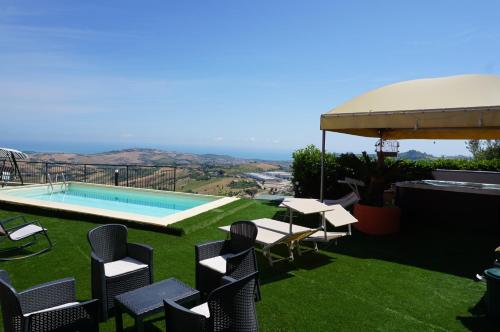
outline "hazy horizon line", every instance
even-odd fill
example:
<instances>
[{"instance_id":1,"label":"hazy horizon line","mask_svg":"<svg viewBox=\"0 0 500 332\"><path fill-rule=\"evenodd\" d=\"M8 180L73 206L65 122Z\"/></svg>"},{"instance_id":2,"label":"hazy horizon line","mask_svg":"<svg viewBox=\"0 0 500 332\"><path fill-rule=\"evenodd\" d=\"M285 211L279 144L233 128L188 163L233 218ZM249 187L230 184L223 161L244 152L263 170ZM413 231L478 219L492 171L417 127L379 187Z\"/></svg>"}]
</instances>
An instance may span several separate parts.
<instances>
[{"instance_id":1,"label":"hazy horizon line","mask_svg":"<svg viewBox=\"0 0 500 332\"><path fill-rule=\"evenodd\" d=\"M147 149L178 153L188 153L200 155L219 155L237 158L255 160L284 161L291 161L293 152L299 149L287 149L277 150L258 148L242 148L222 146L217 147L211 146L170 145L159 146L161 145L154 146L150 144L138 145L134 146L116 143L112 144L78 143L52 143L30 142L15 143L13 142L8 144L10 147L21 150L25 152L42 153L72 153L86 155L105 153L109 152L136 149ZM329 150L327 151L335 154L348 153L354 153L359 154L363 151L333 151ZM427 153L435 157L452 157L467 156L462 154L456 155L448 155L444 154L437 156L431 153ZM424 153L428 152L414 149L409 149L407 152L412 150Z\"/></svg>"}]
</instances>

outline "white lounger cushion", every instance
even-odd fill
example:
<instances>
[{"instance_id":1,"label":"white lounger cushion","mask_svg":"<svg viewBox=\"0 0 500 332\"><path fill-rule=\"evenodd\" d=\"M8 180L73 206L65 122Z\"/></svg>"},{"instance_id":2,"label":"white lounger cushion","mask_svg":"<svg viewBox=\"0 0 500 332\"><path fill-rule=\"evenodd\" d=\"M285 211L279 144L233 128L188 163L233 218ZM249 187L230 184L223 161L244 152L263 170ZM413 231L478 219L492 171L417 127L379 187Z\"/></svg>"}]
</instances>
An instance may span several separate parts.
<instances>
[{"instance_id":1,"label":"white lounger cushion","mask_svg":"<svg viewBox=\"0 0 500 332\"><path fill-rule=\"evenodd\" d=\"M123 258L125 259L110 262L104 264L104 271L106 277L113 277L145 268L149 266L141 262L130 257Z\"/></svg>"},{"instance_id":2,"label":"white lounger cushion","mask_svg":"<svg viewBox=\"0 0 500 332\"><path fill-rule=\"evenodd\" d=\"M210 315L208 304L206 301L205 303L203 303L190 309L192 311L199 314L204 316L209 319Z\"/></svg>"},{"instance_id":3,"label":"white lounger cushion","mask_svg":"<svg viewBox=\"0 0 500 332\"><path fill-rule=\"evenodd\" d=\"M17 241L37 233L39 233L44 230L44 229L39 226L33 224L29 224L29 225L23 227L9 234L9 236L12 240Z\"/></svg>"},{"instance_id":4,"label":"white lounger cushion","mask_svg":"<svg viewBox=\"0 0 500 332\"><path fill-rule=\"evenodd\" d=\"M355 204L360 201L359 195L354 192L352 192L340 198L335 200L327 199L324 200L323 203L329 206L339 204L343 207L346 208L351 206ZM311 199L290 198L286 198L280 203L279 207L283 208L287 208L287 205L283 204L284 203L289 203L295 200L300 204L304 204L300 201L303 200L309 200ZM321 201L317 200L315 201L319 202Z\"/></svg>"},{"instance_id":5,"label":"white lounger cushion","mask_svg":"<svg viewBox=\"0 0 500 332\"><path fill-rule=\"evenodd\" d=\"M355 192L352 192L336 200L324 200L325 205L333 205L338 204L345 208L349 207L359 202L360 198L359 197Z\"/></svg>"},{"instance_id":6,"label":"white lounger cushion","mask_svg":"<svg viewBox=\"0 0 500 332\"><path fill-rule=\"evenodd\" d=\"M54 310L61 309L75 305L79 304L79 302L71 302L52 307L45 309L40 310L33 312L28 313L23 315L25 317L27 317L33 314L45 312Z\"/></svg>"},{"instance_id":7,"label":"white lounger cushion","mask_svg":"<svg viewBox=\"0 0 500 332\"><path fill-rule=\"evenodd\" d=\"M225 254L227 255L218 256L207 259L200 261L200 264L211 269L223 274L227 273L226 272L226 266L227 268L226 262L227 258L228 258L234 255L231 254Z\"/></svg>"},{"instance_id":8,"label":"white lounger cushion","mask_svg":"<svg viewBox=\"0 0 500 332\"><path fill-rule=\"evenodd\" d=\"M340 205L333 205L334 209L325 213L325 217L327 221L335 227L338 227L350 224L356 223L358 220L354 217L346 210Z\"/></svg>"},{"instance_id":9,"label":"white lounger cushion","mask_svg":"<svg viewBox=\"0 0 500 332\"><path fill-rule=\"evenodd\" d=\"M288 198L282 201L282 205L288 208L299 212L303 214L311 214L318 213L331 210L329 206L315 199L301 198Z\"/></svg>"},{"instance_id":10,"label":"white lounger cushion","mask_svg":"<svg viewBox=\"0 0 500 332\"><path fill-rule=\"evenodd\" d=\"M259 233L261 228L264 228L268 230L281 233L285 235L289 234L290 230L290 224L287 222L279 221L274 219L266 218L262 218L251 221L259 228L258 231ZM292 224L292 233L306 231L311 230L309 228L294 224Z\"/></svg>"},{"instance_id":11,"label":"white lounger cushion","mask_svg":"<svg viewBox=\"0 0 500 332\"><path fill-rule=\"evenodd\" d=\"M325 237L325 232L323 231L319 231L311 235L304 240L305 241L320 241L324 240L329 241L343 237L348 235L348 233L344 232L326 232L326 240Z\"/></svg>"},{"instance_id":12,"label":"white lounger cushion","mask_svg":"<svg viewBox=\"0 0 500 332\"><path fill-rule=\"evenodd\" d=\"M279 231L273 230L263 227L258 226L257 237L255 240L255 242L263 246L271 245L275 243L283 243L279 242L289 235L288 230L289 224L285 223L281 221L270 219L257 219L261 221L263 220L265 221L267 220L272 221L286 225L286 231ZM294 232L307 231L312 229L295 225L294 225L293 230ZM223 226L218 228L221 229L219 230L229 233L231 226ZM300 231L298 228L295 227L300 227ZM267 225L270 227L270 224Z\"/></svg>"}]
</instances>

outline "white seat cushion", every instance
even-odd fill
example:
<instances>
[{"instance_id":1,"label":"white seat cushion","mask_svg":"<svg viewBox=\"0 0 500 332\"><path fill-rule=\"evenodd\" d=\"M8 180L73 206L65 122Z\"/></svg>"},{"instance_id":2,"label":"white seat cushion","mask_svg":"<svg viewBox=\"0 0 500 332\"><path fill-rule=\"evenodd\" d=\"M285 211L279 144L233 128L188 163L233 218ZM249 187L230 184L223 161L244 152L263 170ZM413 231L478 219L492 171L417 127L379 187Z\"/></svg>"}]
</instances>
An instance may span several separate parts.
<instances>
[{"instance_id":1,"label":"white seat cushion","mask_svg":"<svg viewBox=\"0 0 500 332\"><path fill-rule=\"evenodd\" d=\"M210 315L208 304L206 301L205 303L203 303L190 309L192 311L199 314L204 316L209 319Z\"/></svg>"},{"instance_id":2,"label":"white seat cushion","mask_svg":"<svg viewBox=\"0 0 500 332\"><path fill-rule=\"evenodd\" d=\"M33 314L45 312L68 307L79 304L79 302L71 302L48 308L25 314L23 316L27 317Z\"/></svg>"},{"instance_id":3,"label":"white seat cushion","mask_svg":"<svg viewBox=\"0 0 500 332\"><path fill-rule=\"evenodd\" d=\"M226 273L226 262L227 258L234 256L231 254L225 254L225 255L213 257L208 259L203 260L199 262L202 265L218 272L224 274Z\"/></svg>"},{"instance_id":4,"label":"white seat cushion","mask_svg":"<svg viewBox=\"0 0 500 332\"><path fill-rule=\"evenodd\" d=\"M32 235L43 231L44 230L42 227L32 224L30 224L18 229L11 233L9 235L10 238L15 241L20 240L27 237Z\"/></svg>"},{"instance_id":5,"label":"white seat cushion","mask_svg":"<svg viewBox=\"0 0 500 332\"><path fill-rule=\"evenodd\" d=\"M130 257L123 258L125 259L110 262L104 264L104 271L106 277L113 277L141 269L146 268L148 265L141 262Z\"/></svg>"}]
</instances>

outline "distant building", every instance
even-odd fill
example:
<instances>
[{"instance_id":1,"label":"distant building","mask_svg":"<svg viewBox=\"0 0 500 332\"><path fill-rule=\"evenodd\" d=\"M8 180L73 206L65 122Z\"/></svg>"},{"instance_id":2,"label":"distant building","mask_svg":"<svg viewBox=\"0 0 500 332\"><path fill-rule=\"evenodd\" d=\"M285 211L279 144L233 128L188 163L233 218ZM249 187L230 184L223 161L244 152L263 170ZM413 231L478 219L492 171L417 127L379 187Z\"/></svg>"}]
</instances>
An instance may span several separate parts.
<instances>
[{"instance_id":1,"label":"distant building","mask_svg":"<svg viewBox=\"0 0 500 332\"><path fill-rule=\"evenodd\" d=\"M273 177L288 180L292 180L292 174L291 172L277 171L268 171L270 172L265 172L265 174Z\"/></svg>"},{"instance_id":2,"label":"distant building","mask_svg":"<svg viewBox=\"0 0 500 332\"><path fill-rule=\"evenodd\" d=\"M267 182L274 181L279 181L279 179L273 176L268 175L264 173L258 173L251 172L247 173L244 173L245 176L252 179L263 182L269 181Z\"/></svg>"}]
</instances>

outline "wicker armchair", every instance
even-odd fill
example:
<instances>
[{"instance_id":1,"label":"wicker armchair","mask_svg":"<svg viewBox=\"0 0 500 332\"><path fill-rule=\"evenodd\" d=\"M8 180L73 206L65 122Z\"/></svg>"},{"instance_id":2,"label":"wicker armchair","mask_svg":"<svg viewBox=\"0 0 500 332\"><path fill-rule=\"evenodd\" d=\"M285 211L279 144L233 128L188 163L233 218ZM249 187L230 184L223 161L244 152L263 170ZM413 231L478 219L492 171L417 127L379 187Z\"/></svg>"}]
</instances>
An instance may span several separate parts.
<instances>
[{"instance_id":1,"label":"wicker armchair","mask_svg":"<svg viewBox=\"0 0 500 332\"><path fill-rule=\"evenodd\" d=\"M176 302L169 300L164 301L167 332L176 332L187 331L194 332L201 331L205 332L228 331L236 332L243 331L247 332L258 331L258 324L254 299L255 289L257 285L257 271L243 278L238 280L226 276L221 279L224 285L217 288L209 294L207 302L190 309L180 306Z\"/></svg>"},{"instance_id":2,"label":"wicker armchair","mask_svg":"<svg viewBox=\"0 0 500 332\"><path fill-rule=\"evenodd\" d=\"M226 240L213 241L201 244L195 245L195 258L196 262L195 273L195 279L196 287L200 292L204 299L213 290L220 286L220 281L223 276L229 276L238 279L251 273L258 271L256 256L253 248L257 234L257 228L254 223L247 221L239 221L232 224L230 230L230 238ZM260 288L257 282L257 299L260 299Z\"/></svg>"},{"instance_id":3,"label":"wicker armchair","mask_svg":"<svg viewBox=\"0 0 500 332\"><path fill-rule=\"evenodd\" d=\"M12 286L6 271L0 270L0 300L2 311L4 332L22 332L69 331L78 331L82 332L99 331L98 318L98 300L92 300L84 302L77 302L75 295L75 280L71 277L39 285L18 293Z\"/></svg>"},{"instance_id":4,"label":"wicker armchair","mask_svg":"<svg viewBox=\"0 0 500 332\"><path fill-rule=\"evenodd\" d=\"M127 243L128 231L126 226L117 224L110 224L93 228L88 234L88 239L92 248L91 257L91 270L92 296L101 300L100 317L102 321L107 320L109 311L114 308L114 297L120 294L151 284L153 281L153 250L150 246L132 243Z\"/></svg>"}]
</instances>

